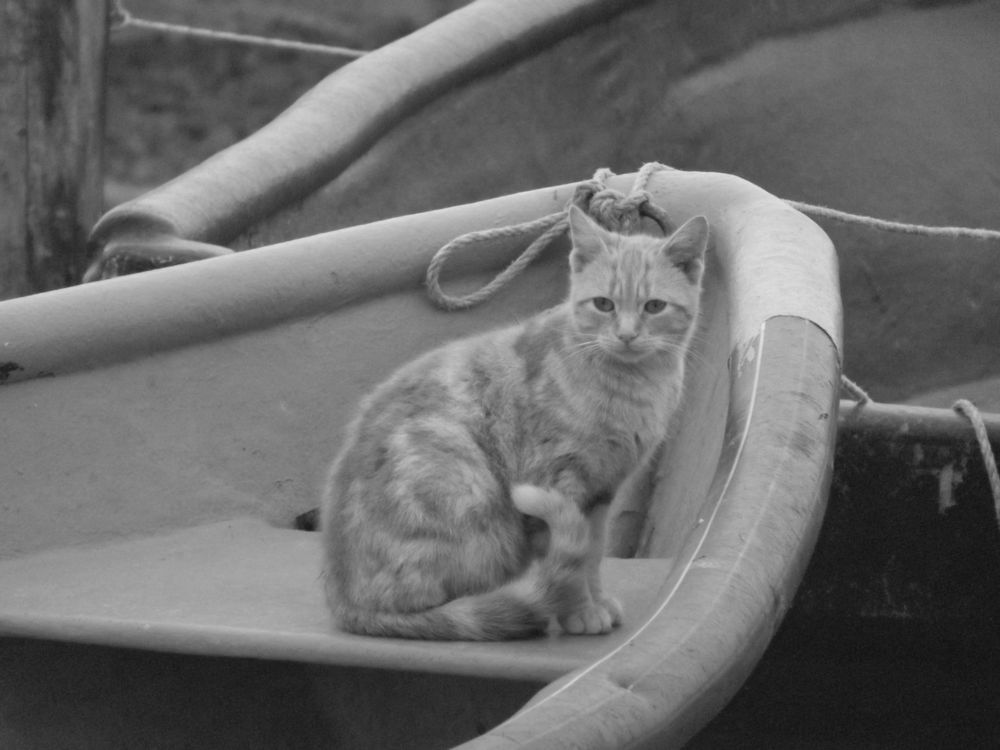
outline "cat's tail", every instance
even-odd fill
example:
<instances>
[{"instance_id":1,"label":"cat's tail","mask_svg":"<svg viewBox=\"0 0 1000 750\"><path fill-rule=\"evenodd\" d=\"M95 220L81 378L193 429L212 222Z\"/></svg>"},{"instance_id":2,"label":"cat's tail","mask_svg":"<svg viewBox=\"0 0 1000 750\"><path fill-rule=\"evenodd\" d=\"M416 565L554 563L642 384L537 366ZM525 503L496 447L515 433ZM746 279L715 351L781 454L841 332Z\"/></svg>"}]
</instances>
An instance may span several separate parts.
<instances>
[{"instance_id":1,"label":"cat's tail","mask_svg":"<svg viewBox=\"0 0 1000 750\"><path fill-rule=\"evenodd\" d=\"M544 520L549 528L548 550L541 557L534 559L519 577L491 591L457 598L430 609L411 613L402 613L342 610L335 613L342 627L348 631L370 635L435 640L501 640L531 637L545 633L553 615L573 608L580 593L579 583L588 550L589 524L576 504L554 491L531 485L517 485L511 489L512 500L519 512Z\"/></svg>"}]
</instances>

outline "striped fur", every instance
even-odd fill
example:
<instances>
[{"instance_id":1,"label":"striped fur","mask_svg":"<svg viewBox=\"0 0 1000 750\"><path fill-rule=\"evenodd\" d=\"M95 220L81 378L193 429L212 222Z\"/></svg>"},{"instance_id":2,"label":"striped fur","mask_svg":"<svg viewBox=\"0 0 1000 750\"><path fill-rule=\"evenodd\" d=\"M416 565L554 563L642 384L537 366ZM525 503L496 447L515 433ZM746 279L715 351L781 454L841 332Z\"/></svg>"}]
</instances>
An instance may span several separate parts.
<instances>
[{"instance_id":1,"label":"striped fur","mask_svg":"<svg viewBox=\"0 0 1000 750\"><path fill-rule=\"evenodd\" d=\"M364 634L413 638L479 640L525 637L543 632L553 617L571 633L606 633L622 619L619 606L601 593L598 570L604 539L603 518L616 489L660 444L680 398L685 359L698 310L708 224L697 216L667 239L609 234L575 209L571 213L570 296L564 303L520 324L442 346L401 368L365 400L332 467L323 503L327 598L335 619L343 629Z\"/></svg>"}]
</instances>

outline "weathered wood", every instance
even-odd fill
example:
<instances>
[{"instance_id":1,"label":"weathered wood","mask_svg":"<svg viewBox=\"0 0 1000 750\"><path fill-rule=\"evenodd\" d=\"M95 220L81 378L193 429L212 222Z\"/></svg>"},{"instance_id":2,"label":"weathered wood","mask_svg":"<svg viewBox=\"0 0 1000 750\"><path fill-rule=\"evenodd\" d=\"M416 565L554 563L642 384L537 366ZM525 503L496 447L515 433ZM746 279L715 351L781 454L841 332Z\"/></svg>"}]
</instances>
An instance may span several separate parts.
<instances>
[{"instance_id":1,"label":"weathered wood","mask_svg":"<svg viewBox=\"0 0 1000 750\"><path fill-rule=\"evenodd\" d=\"M102 211L102 148L104 117L104 79L107 32L108 0L0 0L0 155L0 299L62 287L78 282L86 264L86 235Z\"/></svg>"}]
</instances>

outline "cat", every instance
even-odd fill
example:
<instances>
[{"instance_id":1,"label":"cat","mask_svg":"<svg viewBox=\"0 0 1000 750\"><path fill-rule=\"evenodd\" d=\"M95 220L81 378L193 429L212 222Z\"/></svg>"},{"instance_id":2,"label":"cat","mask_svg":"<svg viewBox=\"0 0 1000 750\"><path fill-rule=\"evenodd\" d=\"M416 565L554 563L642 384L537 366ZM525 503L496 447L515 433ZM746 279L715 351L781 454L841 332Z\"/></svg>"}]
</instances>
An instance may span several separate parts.
<instances>
[{"instance_id":1,"label":"cat","mask_svg":"<svg viewBox=\"0 0 1000 750\"><path fill-rule=\"evenodd\" d=\"M666 238L642 234L622 235L606 231L575 206L570 208L569 295L563 303L516 325L446 344L403 366L364 400L329 474L321 508L327 600L337 626L349 632L379 636L449 640L494 640L529 637L545 632L553 619L569 634L606 634L623 621L620 604L602 591L599 572L608 508L621 481L653 458L680 400L687 353L697 320L709 226L704 216L693 217Z\"/></svg>"}]
</instances>

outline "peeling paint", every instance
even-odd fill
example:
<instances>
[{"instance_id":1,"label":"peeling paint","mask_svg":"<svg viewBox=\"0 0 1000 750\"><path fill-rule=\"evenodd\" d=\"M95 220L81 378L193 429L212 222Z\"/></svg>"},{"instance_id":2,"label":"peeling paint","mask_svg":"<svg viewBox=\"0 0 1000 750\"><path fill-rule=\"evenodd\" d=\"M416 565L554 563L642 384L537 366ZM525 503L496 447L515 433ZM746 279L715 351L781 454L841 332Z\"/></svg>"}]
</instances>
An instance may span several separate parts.
<instances>
[{"instance_id":1,"label":"peeling paint","mask_svg":"<svg viewBox=\"0 0 1000 750\"><path fill-rule=\"evenodd\" d=\"M746 367L753 364L757 357L756 338L746 345L746 347L740 355L737 365L737 376L741 375Z\"/></svg>"},{"instance_id":2,"label":"peeling paint","mask_svg":"<svg viewBox=\"0 0 1000 750\"><path fill-rule=\"evenodd\" d=\"M938 478L939 480L938 503L938 513L942 515L949 509L956 504L953 495L953 481L954 467L953 463L949 463L940 470Z\"/></svg>"}]
</instances>

